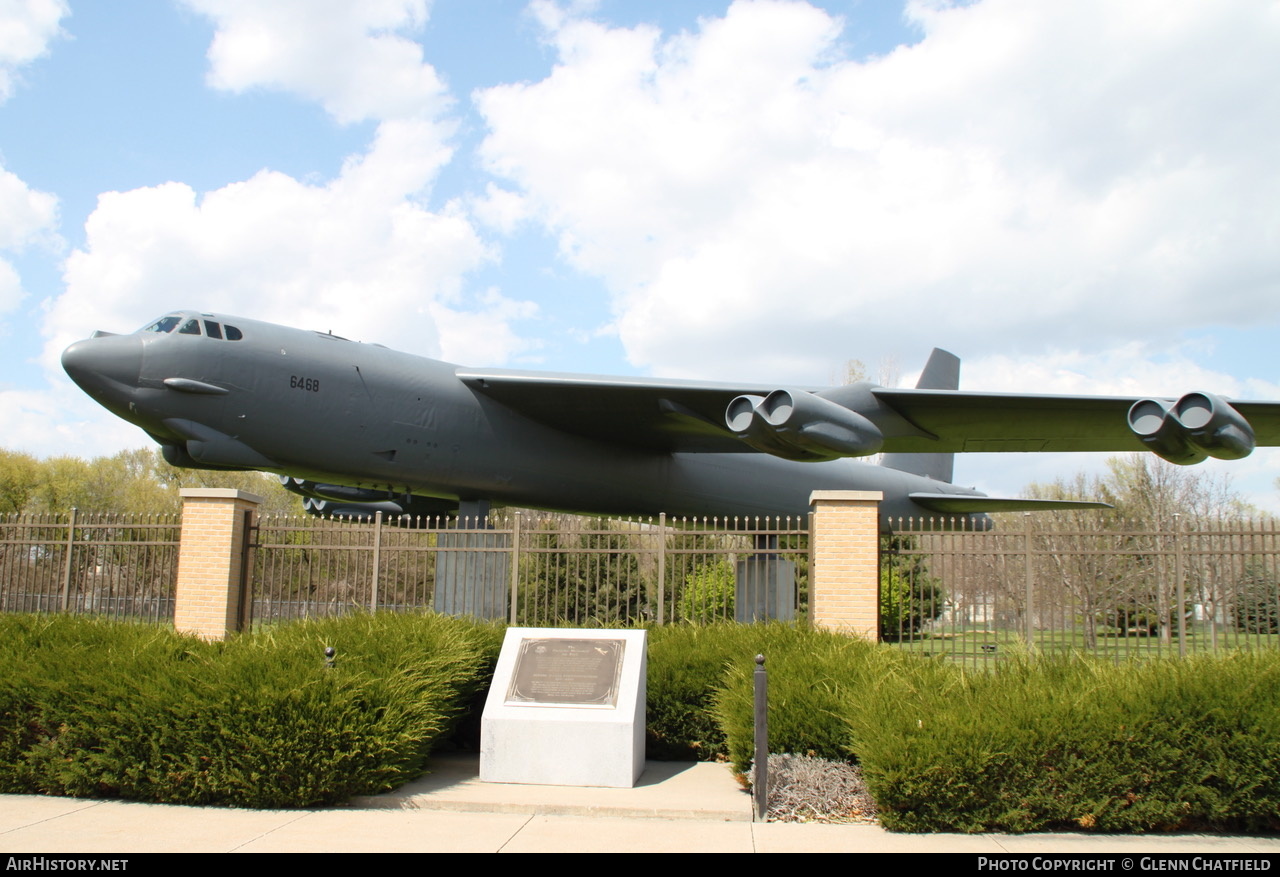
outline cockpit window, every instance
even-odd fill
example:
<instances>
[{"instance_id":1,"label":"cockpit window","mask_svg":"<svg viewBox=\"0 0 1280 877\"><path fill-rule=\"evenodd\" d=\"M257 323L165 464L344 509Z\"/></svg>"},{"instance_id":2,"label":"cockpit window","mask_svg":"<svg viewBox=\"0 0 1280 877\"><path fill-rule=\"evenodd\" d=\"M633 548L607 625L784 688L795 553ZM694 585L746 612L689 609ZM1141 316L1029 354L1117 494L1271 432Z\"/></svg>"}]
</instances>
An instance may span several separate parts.
<instances>
[{"instance_id":1,"label":"cockpit window","mask_svg":"<svg viewBox=\"0 0 1280 877\"><path fill-rule=\"evenodd\" d=\"M199 336L203 334L211 339L235 341L243 340L243 333L238 327L222 324L215 320L206 319L188 318L181 314L170 314L157 320L138 331L162 334L174 333Z\"/></svg>"},{"instance_id":2,"label":"cockpit window","mask_svg":"<svg viewBox=\"0 0 1280 877\"><path fill-rule=\"evenodd\" d=\"M182 318L178 316L171 315L163 317L155 322L146 327L143 331L147 332L164 333L172 332Z\"/></svg>"}]
</instances>

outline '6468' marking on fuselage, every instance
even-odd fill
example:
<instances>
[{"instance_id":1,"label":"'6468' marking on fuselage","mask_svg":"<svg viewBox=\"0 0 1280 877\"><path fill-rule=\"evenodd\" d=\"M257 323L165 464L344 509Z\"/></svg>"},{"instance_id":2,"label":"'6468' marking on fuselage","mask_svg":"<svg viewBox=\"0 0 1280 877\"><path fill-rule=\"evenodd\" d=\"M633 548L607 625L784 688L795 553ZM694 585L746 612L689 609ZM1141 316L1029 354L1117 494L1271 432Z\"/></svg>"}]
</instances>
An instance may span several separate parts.
<instances>
[{"instance_id":1,"label":"'6468' marking on fuselage","mask_svg":"<svg viewBox=\"0 0 1280 877\"><path fill-rule=\"evenodd\" d=\"M290 387L296 389L301 389L305 391L318 392L320 387L320 381L317 379L294 375L290 375Z\"/></svg>"}]
</instances>

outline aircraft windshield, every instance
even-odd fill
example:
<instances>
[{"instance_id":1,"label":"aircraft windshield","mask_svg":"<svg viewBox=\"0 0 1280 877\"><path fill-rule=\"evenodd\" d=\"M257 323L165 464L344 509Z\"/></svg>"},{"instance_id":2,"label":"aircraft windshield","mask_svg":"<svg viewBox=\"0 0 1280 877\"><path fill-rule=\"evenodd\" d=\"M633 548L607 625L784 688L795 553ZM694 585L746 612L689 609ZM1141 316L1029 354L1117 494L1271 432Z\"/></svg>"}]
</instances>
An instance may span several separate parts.
<instances>
[{"instance_id":1,"label":"aircraft windshield","mask_svg":"<svg viewBox=\"0 0 1280 877\"><path fill-rule=\"evenodd\" d=\"M240 341L244 334L235 326L207 319L190 318L182 314L169 314L148 325L139 331L163 334L169 334L202 335L213 339L233 341Z\"/></svg>"},{"instance_id":2,"label":"aircraft windshield","mask_svg":"<svg viewBox=\"0 0 1280 877\"><path fill-rule=\"evenodd\" d=\"M146 332L165 333L172 332L174 328L178 325L182 318L176 315L168 315L145 327L142 331Z\"/></svg>"}]
</instances>

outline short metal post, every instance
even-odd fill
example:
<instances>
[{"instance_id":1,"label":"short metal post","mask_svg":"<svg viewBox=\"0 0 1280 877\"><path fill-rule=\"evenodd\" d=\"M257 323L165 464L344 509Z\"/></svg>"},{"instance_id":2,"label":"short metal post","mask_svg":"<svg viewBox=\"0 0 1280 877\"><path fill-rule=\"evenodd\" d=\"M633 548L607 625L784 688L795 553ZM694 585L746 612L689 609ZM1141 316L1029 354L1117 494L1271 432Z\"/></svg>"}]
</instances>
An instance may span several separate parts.
<instances>
[{"instance_id":1,"label":"short metal post","mask_svg":"<svg viewBox=\"0 0 1280 877\"><path fill-rule=\"evenodd\" d=\"M767 673L764 666L766 658L761 654L755 657L756 667L754 674L754 766L753 793L756 821L764 822L768 808L768 738L767 715Z\"/></svg>"}]
</instances>

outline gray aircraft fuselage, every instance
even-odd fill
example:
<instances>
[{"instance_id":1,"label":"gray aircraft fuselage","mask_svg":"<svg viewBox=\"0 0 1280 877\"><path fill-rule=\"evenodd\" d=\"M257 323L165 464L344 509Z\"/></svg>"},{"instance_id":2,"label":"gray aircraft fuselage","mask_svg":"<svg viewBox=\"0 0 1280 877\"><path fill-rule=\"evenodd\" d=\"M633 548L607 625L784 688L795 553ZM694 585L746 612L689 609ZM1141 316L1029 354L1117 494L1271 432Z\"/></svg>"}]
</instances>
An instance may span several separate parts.
<instances>
[{"instance_id":1,"label":"gray aircraft fuselage","mask_svg":"<svg viewBox=\"0 0 1280 877\"><path fill-rule=\"evenodd\" d=\"M200 467L256 469L321 483L444 500L440 507L475 502L605 514L697 516L800 516L808 513L811 492L822 489L882 491L881 519L936 515L907 498L913 492L983 495L921 475L854 461L797 462L760 453L671 452L573 434L533 419L463 382L456 365L320 333L220 315L175 311L169 331L143 330L127 335L99 335L71 345L62 356L66 372L95 400L163 444L170 462ZM199 334L177 330L195 320Z\"/></svg>"}]
</instances>

